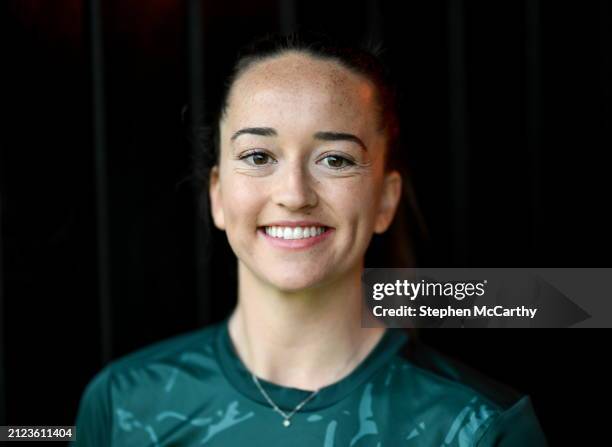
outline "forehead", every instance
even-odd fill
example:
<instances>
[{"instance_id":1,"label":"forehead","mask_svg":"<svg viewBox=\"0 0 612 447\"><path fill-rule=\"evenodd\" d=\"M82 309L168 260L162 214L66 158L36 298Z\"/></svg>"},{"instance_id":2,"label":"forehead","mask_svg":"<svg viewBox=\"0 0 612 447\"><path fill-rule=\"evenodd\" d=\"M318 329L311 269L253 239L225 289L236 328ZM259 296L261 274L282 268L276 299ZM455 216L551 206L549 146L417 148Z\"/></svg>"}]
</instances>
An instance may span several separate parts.
<instances>
[{"instance_id":1,"label":"forehead","mask_svg":"<svg viewBox=\"0 0 612 447\"><path fill-rule=\"evenodd\" d=\"M259 62L247 69L236 81L232 87L228 102L227 117L229 121L235 122L272 120L281 122L285 119L295 121L296 117L303 123L324 121L330 125L345 127L350 124L352 128L370 125L374 127L373 121L376 111L375 87L368 79L347 69L335 61L317 59L301 53L291 52ZM271 124L260 122L251 124Z\"/></svg>"}]
</instances>

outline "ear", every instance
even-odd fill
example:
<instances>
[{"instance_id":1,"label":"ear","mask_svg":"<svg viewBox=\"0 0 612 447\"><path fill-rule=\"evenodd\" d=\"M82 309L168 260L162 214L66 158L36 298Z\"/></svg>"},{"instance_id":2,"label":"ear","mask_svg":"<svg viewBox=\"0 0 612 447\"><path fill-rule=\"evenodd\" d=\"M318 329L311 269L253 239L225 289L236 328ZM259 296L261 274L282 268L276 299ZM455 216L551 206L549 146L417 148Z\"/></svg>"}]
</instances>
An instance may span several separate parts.
<instances>
[{"instance_id":1,"label":"ear","mask_svg":"<svg viewBox=\"0 0 612 447\"><path fill-rule=\"evenodd\" d=\"M209 193L209 197L211 209L211 212L215 226L221 230L225 230L224 215L219 170L218 165L215 165L210 172Z\"/></svg>"},{"instance_id":2,"label":"ear","mask_svg":"<svg viewBox=\"0 0 612 447\"><path fill-rule=\"evenodd\" d=\"M377 215L374 227L374 232L378 234L384 233L392 223L395 214L401 197L402 189L402 178L398 171L392 171L385 174L385 176L381 193L381 198Z\"/></svg>"}]
</instances>

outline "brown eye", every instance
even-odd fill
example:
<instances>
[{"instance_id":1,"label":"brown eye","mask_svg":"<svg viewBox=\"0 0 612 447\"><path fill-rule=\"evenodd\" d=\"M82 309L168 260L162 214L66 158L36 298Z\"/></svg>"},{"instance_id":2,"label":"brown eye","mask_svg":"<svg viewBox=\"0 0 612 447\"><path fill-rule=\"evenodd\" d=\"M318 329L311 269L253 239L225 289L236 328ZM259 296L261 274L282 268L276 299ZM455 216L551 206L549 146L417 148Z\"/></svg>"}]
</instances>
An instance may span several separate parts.
<instances>
[{"instance_id":1,"label":"brown eye","mask_svg":"<svg viewBox=\"0 0 612 447\"><path fill-rule=\"evenodd\" d=\"M244 160L248 164L252 166L266 166L271 158L268 154L263 152L257 151L256 152L252 152L241 157L240 156L240 160Z\"/></svg>"},{"instance_id":2,"label":"brown eye","mask_svg":"<svg viewBox=\"0 0 612 447\"><path fill-rule=\"evenodd\" d=\"M350 160L346 158L336 155L329 155L322 160L327 160L327 166L331 168L336 170L343 169L349 166L355 164Z\"/></svg>"},{"instance_id":3,"label":"brown eye","mask_svg":"<svg viewBox=\"0 0 612 447\"><path fill-rule=\"evenodd\" d=\"M255 165L264 165L268 158L269 158L267 154L259 153L257 153L252 155L252 160Z\"/></svg>"}]
</instances>

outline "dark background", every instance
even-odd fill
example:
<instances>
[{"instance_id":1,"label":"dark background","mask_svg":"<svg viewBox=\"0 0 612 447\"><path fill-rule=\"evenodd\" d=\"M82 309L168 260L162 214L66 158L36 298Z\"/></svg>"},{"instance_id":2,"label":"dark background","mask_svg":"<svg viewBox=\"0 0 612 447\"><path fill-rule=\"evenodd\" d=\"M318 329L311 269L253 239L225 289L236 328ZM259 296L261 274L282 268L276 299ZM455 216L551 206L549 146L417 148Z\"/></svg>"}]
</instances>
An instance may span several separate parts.
<instances>
[{"instance_id":1,"label":"dark background","mask_svg":"<svg viewBox=\"0 0 612 447\"><path fill-rule=\"evenodd\" d=\"M83 387L106 362L146 344L220 320L235 305L235 290L229 288L235 263L223 233L213 232L213 264L206 261L193 190L189 182L191 149L181 119L180 109L194 93L205 107L215 95L238 47L257 34L302 26L360 40L368 35L383 38L393 67L405 91L402 115L406 159L432 243L417 250L417 260L431 267L610 267L609 164L612 112L612 5L607 1L430 1L426 2L322 1L235 1L106 0L98 3L78 0L12 0L2 5L4 93L0 167L0 350L0 425L72 425ZM550 443L585 445L599 438L608 397L610 370L603 362L609 355L610 332L603 330L424 330L421 336L435 347L530 395Z\"/></svg>"}]
</instances>

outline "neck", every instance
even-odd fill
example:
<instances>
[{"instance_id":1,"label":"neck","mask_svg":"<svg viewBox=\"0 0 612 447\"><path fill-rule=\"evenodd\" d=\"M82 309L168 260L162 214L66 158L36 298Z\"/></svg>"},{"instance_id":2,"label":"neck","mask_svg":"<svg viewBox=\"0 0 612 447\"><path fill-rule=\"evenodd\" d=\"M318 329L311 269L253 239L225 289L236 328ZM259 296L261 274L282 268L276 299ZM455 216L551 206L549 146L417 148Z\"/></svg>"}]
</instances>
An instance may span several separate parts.
<instances>
[{"instance_id":1,"label":"neck","mask_svg":"<svg viewBox=\"0 0 612 447\"><path fill-rule=\"evenodd\" d=\"M371 351L383 335L386 328L372 318L367 325L379 327L361 328L361 268L357 268L341 277L312 289L303 289L293 292L282 291L258 279L239 261L238 272L239 280L238 303L229 320L228 327L232 341L239 356L247 368L258 377L279 385L307 390L315 390L336 382L352 372Z\"/></svg>"}]
</instances>

